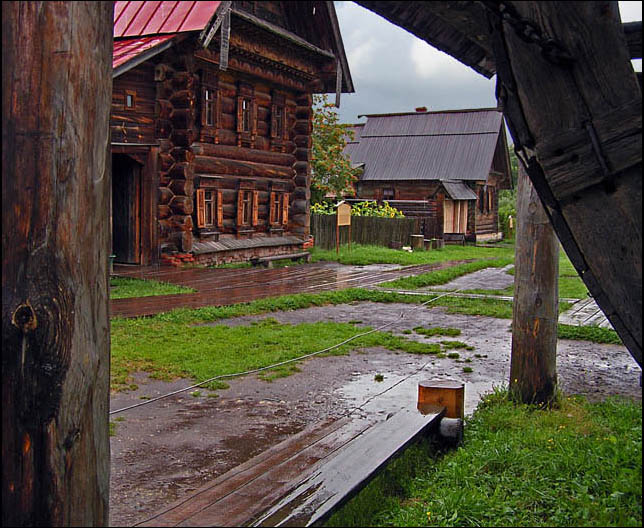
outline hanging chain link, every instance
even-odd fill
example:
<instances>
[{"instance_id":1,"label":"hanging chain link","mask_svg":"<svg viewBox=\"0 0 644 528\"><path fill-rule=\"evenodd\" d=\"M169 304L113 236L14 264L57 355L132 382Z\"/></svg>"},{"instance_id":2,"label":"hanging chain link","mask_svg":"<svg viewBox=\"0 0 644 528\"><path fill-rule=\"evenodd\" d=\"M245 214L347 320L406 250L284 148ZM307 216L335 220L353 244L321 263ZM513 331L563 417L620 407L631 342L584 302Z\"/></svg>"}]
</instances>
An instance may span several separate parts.
<instances>
[{"instance_id":1,"label":"hanging chain link","mask_svg":"<svg viewBox=\"0 0 644 528\"><path fill-rule=\"evenodd\" d=\"M575 58L571 55L561 43L555 39L544 35L541 29L532 22L520 16L515 7L508 3L493 1L483 1L482 4L489 10L508 23L514 30L518 37L526 43L535 44L541 48L541 52L545 59L554 64L565 66L570 66L575 62Z\"/></svg>"}]
</instances>

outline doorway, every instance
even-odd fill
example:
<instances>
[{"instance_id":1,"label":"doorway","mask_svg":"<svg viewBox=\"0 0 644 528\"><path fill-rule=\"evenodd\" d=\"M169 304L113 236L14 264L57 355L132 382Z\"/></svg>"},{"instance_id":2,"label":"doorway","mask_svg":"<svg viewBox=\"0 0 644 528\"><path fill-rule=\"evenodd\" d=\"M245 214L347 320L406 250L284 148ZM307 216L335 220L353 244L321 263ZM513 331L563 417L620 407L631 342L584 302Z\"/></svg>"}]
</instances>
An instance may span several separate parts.
<instances>
[{"instance_id":1,"label":"doorway","mask_svg":"<svg viewBox=\"0 0 644 528\"><path fill-rule=\"evenodd\" d=\"M123 154L113 154L112 160L112 252L115 256L114 262L129 264L141 264L141 165L132 158Z\"/></svg>"}]
</instances>

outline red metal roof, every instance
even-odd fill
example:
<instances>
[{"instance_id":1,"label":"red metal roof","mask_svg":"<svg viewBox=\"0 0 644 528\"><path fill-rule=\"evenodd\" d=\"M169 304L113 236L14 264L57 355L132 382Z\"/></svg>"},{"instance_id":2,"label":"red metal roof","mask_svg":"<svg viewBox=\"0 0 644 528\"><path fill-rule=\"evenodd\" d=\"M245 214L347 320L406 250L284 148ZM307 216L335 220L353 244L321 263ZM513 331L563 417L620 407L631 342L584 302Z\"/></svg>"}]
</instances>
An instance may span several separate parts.
<instances>
[{"instance_id":1,"label":"red metal roof","mask_svg":"<svg viewBox=\"0 0 644 528\"><path fill-rule=\"evenodd\" d=\"M192 31L199 31L203 29L214 15L221 2L217 1L116 1L114 11L114 38L127 37L139 37L147 35L154 35Z\"/></svg>"},{"instance_id":2,"label":"red metal roof","mask_svg":"<svg viewBox=\"0 0 644 528\"><path fill-rule=\"evenodd\" d=\"M114 41L113 54L113 70L125 64L139 55L160 45L174 38L176 34L136 38Z\"/></svg>"}]
</instances>

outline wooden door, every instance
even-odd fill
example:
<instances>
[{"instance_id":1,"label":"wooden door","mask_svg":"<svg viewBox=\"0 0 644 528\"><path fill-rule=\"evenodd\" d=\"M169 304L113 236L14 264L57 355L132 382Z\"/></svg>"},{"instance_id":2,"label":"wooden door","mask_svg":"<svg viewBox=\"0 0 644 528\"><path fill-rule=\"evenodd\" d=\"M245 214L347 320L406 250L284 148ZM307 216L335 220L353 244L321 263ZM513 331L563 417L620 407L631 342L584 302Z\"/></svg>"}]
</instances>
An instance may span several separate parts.
<instances>
[{"instance_id":1,"label":"wooden door","mask_svg":"<svg viewBox=\"0 0 644 528\"><path fill-rule=\"evenodd\" d=\"M112 254L116 255L115 262L133 264L141 264L141 174L140 165L132 159L124 155L114 155L112 166L113 175L112 182Z\"/></svg>"},{"instance_id":2,"label":"wooden door","mask_svg":"<svg viewBox=\"0 0 644 528\"><path fill-rule=\"evenodd\" d=\"M454 201L446 198L444 201L444 233L466 233L467 225L467 200L458 200Z\"/></svg>"}]
</instances>

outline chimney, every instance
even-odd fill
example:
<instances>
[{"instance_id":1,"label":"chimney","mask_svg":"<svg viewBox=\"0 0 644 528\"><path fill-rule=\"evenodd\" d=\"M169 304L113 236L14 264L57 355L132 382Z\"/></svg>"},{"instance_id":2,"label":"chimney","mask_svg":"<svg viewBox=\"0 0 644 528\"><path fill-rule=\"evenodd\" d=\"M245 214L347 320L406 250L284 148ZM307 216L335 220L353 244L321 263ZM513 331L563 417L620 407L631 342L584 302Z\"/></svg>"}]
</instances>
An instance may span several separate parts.
<instances>
[{"instance_id":1,"label":"chimney","mask_svg":"<svg viewBox=\"0 0 644 528\"><path fill-rule=\"evenodd\" d=\"M420 113L423 112L428 112L427 107L423 106L421 107L417 107L416 106L415 111Z\"/></svg>"}]
</instances>

